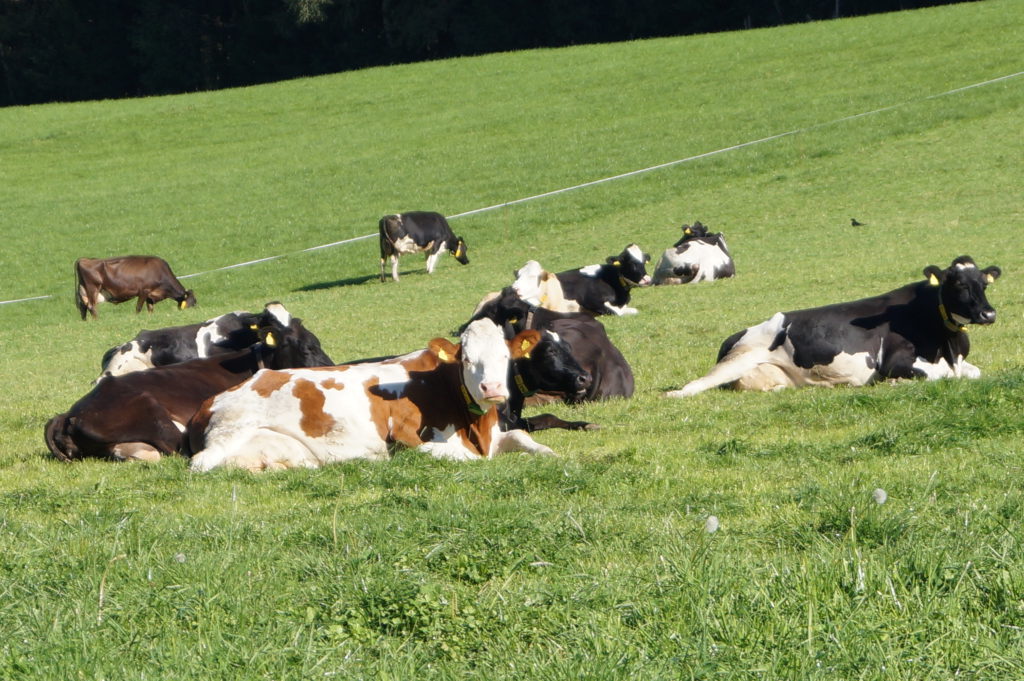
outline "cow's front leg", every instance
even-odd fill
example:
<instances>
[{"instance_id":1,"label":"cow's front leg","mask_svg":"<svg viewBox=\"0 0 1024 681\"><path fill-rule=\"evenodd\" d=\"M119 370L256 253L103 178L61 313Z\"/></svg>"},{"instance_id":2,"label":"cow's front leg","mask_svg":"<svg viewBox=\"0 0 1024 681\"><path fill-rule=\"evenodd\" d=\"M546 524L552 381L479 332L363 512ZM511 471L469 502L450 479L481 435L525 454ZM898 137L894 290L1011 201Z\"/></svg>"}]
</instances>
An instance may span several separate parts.
<instances>
[{"instance_id":1,"label":"cow's front leg","mask_svg":"<svg viewBox=\"0 0 1024 681\"><path fill-rule=\"evenodd\" d=\"M495 453L501 453L517 451L521 451L529 453L556 456L558 455L550 448L537 442L524 430L516 429L501 434L497 440L495 449Z\"/></svg>"},{"instance_id":2,"label":"cow's front leg","mask_svg":"<svg viewBox=\"0 0 1024 681\"><path fill-rule=\"evenodd\" d=\"M426 258L426 269L428 274L432 274L436 265L438 259L442 251L438 251L433 253L428 254Z\"/></svg>"},{"instance_id":3,"label":"cow's front leg","mask_svg":"<svg viewBox=\"0 0 1024 681\"><path fill-rule=\"evenodd\" d=\"M631 315L638 314L638 310L632 307L626 306L619 307L609 302L605 302L605 306L609 311L618 316Z\"/></svg>"},{"instance_id":4,"label":"cow's front leg","mask_svg":"<svg viewBox=\"0 0 1024 681\"><path fill-rule=\"evenodd\" d=\"M392 267L392 279L397 282L399 279L399 258L397 254L394 254L390 256ZM382 265L383 268L383 262Z\"/></svg>"}]
</instances>

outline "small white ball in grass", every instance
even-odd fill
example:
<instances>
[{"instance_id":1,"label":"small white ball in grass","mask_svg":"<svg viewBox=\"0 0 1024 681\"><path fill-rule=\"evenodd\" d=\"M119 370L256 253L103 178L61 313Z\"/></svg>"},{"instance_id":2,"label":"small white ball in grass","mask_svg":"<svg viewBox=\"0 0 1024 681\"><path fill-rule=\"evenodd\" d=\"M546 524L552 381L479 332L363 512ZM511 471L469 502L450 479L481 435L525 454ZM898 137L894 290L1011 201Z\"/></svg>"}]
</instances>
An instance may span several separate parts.
<instances>
[{"instance_id":1,"label":"small white ball in grass","mask_svg":"<svg viewBox=\"0 0 1024 681\"><path fill-rule=\"evenodd\" d=\"M887 492L881 488L877 488L873 491L872 496L873 500L879 505L884 504L887 500Z\"/></svg>"},{"instance_id":2,"label":"small white ball in grass","mask_svg":"<svg viewBox=\"0 0 1024 681\"><path fill-rule=\"evenodd\" d=\"M716 532L719 528L719 519L714 515L710 515L706 520L705 525L705 529L708 533L712 533Z\"/></svg>"}]
</instances>

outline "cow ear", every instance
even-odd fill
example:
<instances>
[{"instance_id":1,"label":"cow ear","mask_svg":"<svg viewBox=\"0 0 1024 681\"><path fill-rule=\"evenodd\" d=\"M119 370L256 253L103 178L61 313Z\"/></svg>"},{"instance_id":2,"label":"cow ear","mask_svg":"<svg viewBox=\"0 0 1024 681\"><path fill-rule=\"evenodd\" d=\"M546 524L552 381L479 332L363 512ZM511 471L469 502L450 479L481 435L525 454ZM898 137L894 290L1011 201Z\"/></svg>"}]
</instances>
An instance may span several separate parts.
<instances>
[{"instance_id":1,"label":"cow ear","mask_svg":"<svg viewBox=\"0 0 1024 681\"><path fill-rule=\"evenodd\" d=\"M512 359L529 358L532 350L540 342L541 338L540 333L536 330L530 329L522 332L515 336L509 343Z\"/></svg>"},{"instance_id":2,"label":"cow ear","mask_svg":"<svg viewBox=\"0 0 1024 681\"><path fill-rule=\"evenodd\" d=\"M608 256L606 260L606 262L615 266L619 266L620 264L618 257L619 256Z\"/></svg>"},{"instance_id":3,"label":"cow ear","mask_svg":"<svg viewBox=\"0 0 1024 681\"><path fill-rule=\"evenodd\" d=\"M936 266L930 265L923 269L924 274L931 286L939 286L943 276L943 271Z\"/></svg>"},{"instance_id":4,"label":"cow ear","mask_svg":"<svg viewBox=\"0 0 1024 681\"><path fill-rule=\"evenodd\" d=\"M997 266L992 266L983 270L982 273L985 277L987 283L992 283L1001 276L1001 269Z\"/></svg>"},{"instance_id":5,"label":"cow ear","mask_svg":"<svg viewBox=\"0 0 1024 681\"><path fill-rule=\"evenodd\" d=\"M428 349L434 353L439 358L442 363L451 363L455 362L460 348L459 345L455 344L444 338L435 338L429 342Z\"/></svg>"}]
</instances>

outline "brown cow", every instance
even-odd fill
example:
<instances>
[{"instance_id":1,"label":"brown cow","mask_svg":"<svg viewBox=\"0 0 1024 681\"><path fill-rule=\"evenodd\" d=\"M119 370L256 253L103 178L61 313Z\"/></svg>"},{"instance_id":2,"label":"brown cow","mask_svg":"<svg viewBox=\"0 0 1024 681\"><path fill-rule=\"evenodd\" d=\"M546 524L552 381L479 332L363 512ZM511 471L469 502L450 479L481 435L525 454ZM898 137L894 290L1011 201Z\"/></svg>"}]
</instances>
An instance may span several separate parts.
<instances>
[{"instance_id":1,"label":"brown cow","mask_svg":"<svg viewBox=\"0 0 1024 681\"><path fill-rule=\"evenodd\" d=\"M168 298L175 300L181 309L197 305L193 290L186 290L180 283L165 260L154 256L123 256L103 259L80 258L75 262L76 280L76 302L83 321L87 319L87 313L91 313L95 320L97 316L96 308L99 302L121 303L137 297L136 313L140 312L144 302L151 313L155 303Z\"/></svg>"}]
</instances>

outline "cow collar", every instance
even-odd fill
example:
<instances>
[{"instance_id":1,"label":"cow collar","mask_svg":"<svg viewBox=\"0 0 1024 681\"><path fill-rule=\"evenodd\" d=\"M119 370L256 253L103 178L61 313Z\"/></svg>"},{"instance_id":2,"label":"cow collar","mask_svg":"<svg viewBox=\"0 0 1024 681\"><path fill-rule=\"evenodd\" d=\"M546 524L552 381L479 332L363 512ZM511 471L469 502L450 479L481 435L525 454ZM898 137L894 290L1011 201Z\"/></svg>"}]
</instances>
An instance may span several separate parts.
<instances>
[{"instance_id":1,"label":"cow collar","mask_svg":"<svg viewBox=\"0 0 1024 681\"><path fill-rule=\"evenodd\" d=\"M938 307L939 313L945 327L952 332L967 332L967 327L959 324L949 315L943 303L940 300Z\"/></svg>"},{"instance_id":2,"label":"cow collar","mask_svg":"<svg viewBox=\"0 0 1024 681\"><path fill-rule=\"evenodd\" d=\"M477 416L482 416L486 414L487 410L482 409L473 399L464 383L460 383L460 390L469 412Z\"/></svg>"},{"instance_id":3,"label":"cow collar","mask_svg":"<svg viewBox=\"0 0 1024 681\"><path fill-rule=\"evenodd\" d=\"M620 273L619 277L620 283L624 288L638 287L641 285L638 283L628 279Z\"/></svg>"},{"instance_id":4,"label":"cow collar","mask_svg":"<svg viewBox=\"0 0 1024 681\"><path fill-rule=\"evenodd\" d=\"M527 386L525 381L520 371L516 360L512 360L511 362L513 374L513 379L517 387L524 397L529 397L535 394L536 390L530 390Z\"/></svg>"}]
</instances>

